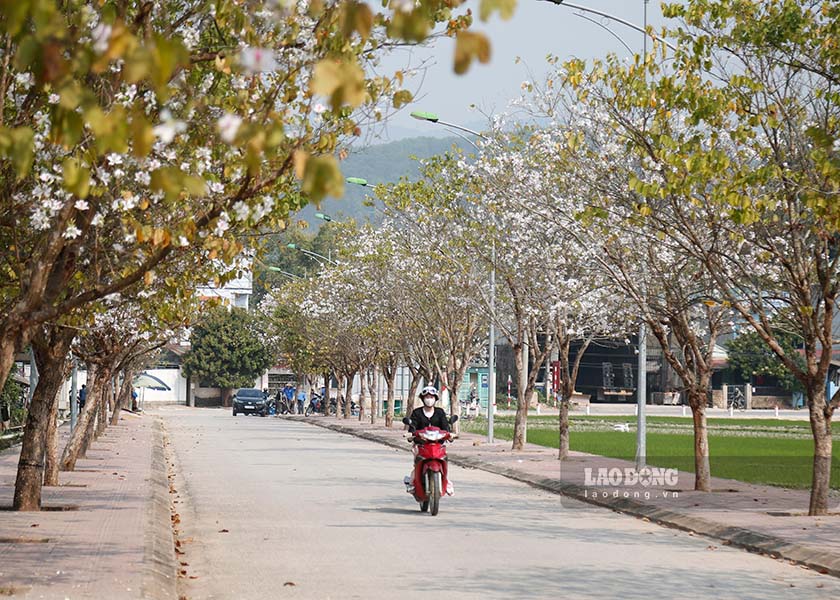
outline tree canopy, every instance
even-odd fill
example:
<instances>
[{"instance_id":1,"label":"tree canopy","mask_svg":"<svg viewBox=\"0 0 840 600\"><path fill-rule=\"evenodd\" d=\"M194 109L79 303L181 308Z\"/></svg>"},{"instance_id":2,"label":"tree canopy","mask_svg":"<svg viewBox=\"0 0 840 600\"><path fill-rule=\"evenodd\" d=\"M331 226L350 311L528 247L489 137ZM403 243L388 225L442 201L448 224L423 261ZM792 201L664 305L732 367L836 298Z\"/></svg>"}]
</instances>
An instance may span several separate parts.
<instances>
[{"instance_id":1,"label":"tree canopy","mask_svg":"<svg viewBox=\"0 0 840 600\"><path fill-rule=\"evenodd\" d=\"M208 313L204 319L193 328L191 338L191 349L183 358L182 366L186 376L195 377L211 385L223 388L252 387L256 378L262 375L272 363L273 354L263 337L261 330L254 315L243 309L219 307Z\"/></svg>"}]
</instances>

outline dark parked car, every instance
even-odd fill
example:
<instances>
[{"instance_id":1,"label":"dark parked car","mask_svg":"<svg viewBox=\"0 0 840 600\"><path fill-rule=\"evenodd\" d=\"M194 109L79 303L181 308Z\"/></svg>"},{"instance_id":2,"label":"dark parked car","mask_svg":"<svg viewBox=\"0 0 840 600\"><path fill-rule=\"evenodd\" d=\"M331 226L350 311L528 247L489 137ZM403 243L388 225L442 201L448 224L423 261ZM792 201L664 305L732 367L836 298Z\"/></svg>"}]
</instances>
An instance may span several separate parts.
<instances>
[{"instance_id":1,"label":"dark parked car","mask_svg":"<svg viewBox=\"0 0 840 600\"><path fill-rule=\"evenodd\" d=\"M236 392L233 398L233 417L240 413L247 414L259 414L264 417L268 412L268 404L265 395L261 390L254 388L239 388Z\"/></svg>"}]
</instances>

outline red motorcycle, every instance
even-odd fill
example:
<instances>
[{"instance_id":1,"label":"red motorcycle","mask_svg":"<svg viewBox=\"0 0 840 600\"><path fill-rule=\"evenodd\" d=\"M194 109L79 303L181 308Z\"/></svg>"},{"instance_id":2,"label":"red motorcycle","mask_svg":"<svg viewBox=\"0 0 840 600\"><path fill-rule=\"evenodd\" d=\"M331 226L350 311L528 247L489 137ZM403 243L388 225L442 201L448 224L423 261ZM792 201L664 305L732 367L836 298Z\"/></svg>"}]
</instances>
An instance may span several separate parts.
<instances>
[{"instance_id":1,"label":"red motorcycle","mask_svg":"<svg viewBox=\"0 0 840 600\"><path fill-rule=\"evenodd\" d=\"M408 486L408 490L419 504L422 512L429 512L433 516L438 514L440 497L450 489L448 478L448 464L446 458L445 442L453 440L451 433L436 427L431 426L420 430L410 432L410 440L415 446L415 462L412 480L406 482ZM457 420L457 416L452 416L452 424ZM407 417L403 422L410 425Z\"/></svg>"}]
</instances>

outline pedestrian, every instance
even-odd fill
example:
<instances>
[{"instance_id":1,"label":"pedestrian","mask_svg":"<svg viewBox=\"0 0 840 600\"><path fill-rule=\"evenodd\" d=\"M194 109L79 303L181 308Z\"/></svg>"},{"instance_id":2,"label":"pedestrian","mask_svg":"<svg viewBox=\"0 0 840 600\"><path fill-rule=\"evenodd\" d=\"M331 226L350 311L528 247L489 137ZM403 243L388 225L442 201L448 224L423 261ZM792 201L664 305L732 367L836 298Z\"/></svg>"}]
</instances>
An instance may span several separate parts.
<instances>
[{"instance_id":1,"label":"pedestrian","mask_svg":"<svg viewBox=\"0 0 840 600\"><path fill-rule=\"evenodd\" d=\"M81 388L78 393L78 400L79 410L81 411L84 407L86 401L87 393L86 384L82 384Z\"/></svg>"},{"instance_id":2,"label":"pedestrian","mask_svg":"<svg viewBox=\"0 0 840 600\"><path fill-rule=\"evenodd\" d=\"M297 414L304 414L304 407L306 400L306 394L305 390L301 388L297 394Z\"/></svg>"},{"instance_id":3,"label":"pedestrian","mask_svg":"<svg viewBox=\"0 0 840 600\"><path fill-rule=\"evenodd\" d=\"M131 397L132 403L131 410L135 412L138 410L138 404L137 402L138 398L138 394L136 390L137 389L132 388Z\"/></svg>"},{"instance_id":4,"label":"pedestrian","mask_svg":"<svg viewBox=\"0 0 840 600\"><path fill-rule=\"evenodd\" d=\"M286 398L286 402L287 408L289 413L293 412L294 408L295 389L291 382L287 382L284 389L284 394Z\"/></svg>"}]
</instances>

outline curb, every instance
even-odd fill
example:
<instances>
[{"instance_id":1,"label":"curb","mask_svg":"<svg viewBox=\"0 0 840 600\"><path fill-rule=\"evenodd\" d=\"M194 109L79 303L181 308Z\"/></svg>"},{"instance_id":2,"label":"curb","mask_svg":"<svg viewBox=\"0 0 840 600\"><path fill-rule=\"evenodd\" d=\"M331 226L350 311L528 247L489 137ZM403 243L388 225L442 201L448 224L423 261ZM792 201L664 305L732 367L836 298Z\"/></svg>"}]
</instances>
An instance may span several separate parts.
<instances>
[{"instance_id":1,"label":"curb","mask_svg":"<svg viewBox=\"0 0 840 600\"><path fill-rule=\"evenodd\" d=\"M150 497L146 511L146 522L144 534L144 552L143 579L141 589L141 598L148 599L177 598L177 575L173 533L170 516L169 489L163 443L163 425L160 418L155 418L153 425L151 455L151 474L149 480Z\"/></svg>"},{"instance_id":2,"label":"curb","mask_svg":"<svg viewBox=\"0 0 840 600\"><path fill-rule=\"evenodd\" d=\"M824 552L818 549L740 527L723 525L704 519L644 504L630 499L618 498L592 498L582 486L551 478L542 478L475 458L460 458L450 455L449 460L454 464L496 474L583 502L650 521L659 525L705 536L722 541L727 545L785 560L816 570L820 573L840 577L840 555ZM407 451L406 446L368 431L360 431L334 423L322 422L305 418L288 419L314 425Z\"/></svg>"}]
</instances>

